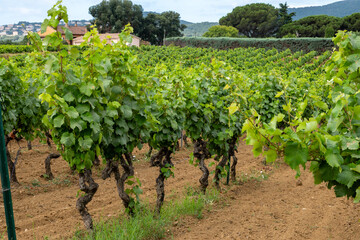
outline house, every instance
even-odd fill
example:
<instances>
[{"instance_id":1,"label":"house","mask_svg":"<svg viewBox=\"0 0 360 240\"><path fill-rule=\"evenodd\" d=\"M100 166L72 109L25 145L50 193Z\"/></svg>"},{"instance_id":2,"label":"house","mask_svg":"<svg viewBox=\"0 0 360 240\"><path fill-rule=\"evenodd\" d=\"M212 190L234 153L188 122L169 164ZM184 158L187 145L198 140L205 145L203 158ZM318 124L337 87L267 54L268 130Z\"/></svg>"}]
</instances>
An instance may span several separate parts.
<instances>
[{"instance_id":1,"label":"house","mask_svg":"<svg viewBox=\"0 0 360 240\"><path fill-rule=\"evenodd\" d=\"M34 26L32 25L28 25L30 26L26 26L26 30L28 31L32 31L34 28Z\"/></svg>"},{"instance_id":2,"label":"house","mask_svg":"<svg viewBox=\"0 0 360 240\"><path fill-rule=\"evenodd\" d=\"M67 41L69 45L73 45L73 41L76 38L84 36L87 31L87 28L84 26L77 26L77 24L74 25L76 26L70 26L66 25L64 26L59 26L57 27L57 31L61 33L63 41L64 39L65 41L65 35L64 28L66 28L70 30L72 32L73 36L73 40L68 40ZM48 35L53 33L56 32L54 28L48 26L45 32L41 34L41 30L37 32L42 39L44 38Z\"/></svg>"},{"instance_id":3,"label":"house","mask_svg":"<svg viewBox=\"0 0 360 240\"><path fill-rule=\"evenodd\" d=\"M117 43L119 40L119 33L107 33L103 34L99 34L100 39L102 40L106 39L106 41L108 44ZM138 47L140 46L141 38L138 37L134 35L130 35L132 36L132 43L128 45L132 46L136 46ZM84 41L83 37L80 37L73 39L73 45L79 45Z\"/></svg>"},{"instance_id":4,"label":"house","mask_svg":"<svg viewBox=\"0 0 360 240\"><path fill-rule=\"evenodd\" d=\"M62 35L63 40L65 40L65 35L64 28L66 28L70 30L72 32L73 36L73 40L69 41L68 40L69 45L73 45L73 41L74 39L79 37L83 37L87 31L87 28L84 26L77 26L77 24L74 25L76 26L59 26L57 27L57 31L59 31Z\"/></svg>"}]
</instances>

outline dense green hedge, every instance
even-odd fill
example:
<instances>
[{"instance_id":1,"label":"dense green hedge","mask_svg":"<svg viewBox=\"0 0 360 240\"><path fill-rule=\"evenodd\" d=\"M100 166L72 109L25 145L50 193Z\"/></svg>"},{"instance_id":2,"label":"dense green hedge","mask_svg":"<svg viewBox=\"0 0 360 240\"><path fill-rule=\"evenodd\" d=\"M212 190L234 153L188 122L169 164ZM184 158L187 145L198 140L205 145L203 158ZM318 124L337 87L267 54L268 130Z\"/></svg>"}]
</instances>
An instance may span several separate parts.
<instances>
[{"instance_id":1,"label":"dense green hedge","mask_svg":"<svg viewBox=\"0 0 360 240\"><path fill-rule=\"evenodd\" d=\"M242 47L243 48L253 47L258 48L272 49L274 48L280 51L285 51L283 50L289 49L294 52L303 50L305 52L315 51L322 52L329 50L332 50L335 46L330 38L286 38L278 39L250 38L187 38L175 37L166 39L166 45L173 45L183 47L187 46L192 47L210 48L209 47L220 49L230 49Z\"/></svg>"}]
</instances>

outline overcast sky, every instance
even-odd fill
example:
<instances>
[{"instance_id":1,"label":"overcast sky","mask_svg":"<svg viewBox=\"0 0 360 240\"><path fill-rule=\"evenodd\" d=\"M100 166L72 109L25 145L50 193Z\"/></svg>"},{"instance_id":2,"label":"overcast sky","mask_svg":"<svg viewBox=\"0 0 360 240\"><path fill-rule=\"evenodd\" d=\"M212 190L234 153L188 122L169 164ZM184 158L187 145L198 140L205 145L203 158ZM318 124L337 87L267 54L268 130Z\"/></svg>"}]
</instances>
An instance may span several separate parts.
<instances>
[{"instance_id":1,"label":"overcast sky","mask_svg":"<svg viewBox=\"0 0 360 240\"><path fill-rule=\"evenodd\" d=\"M139 0L133 1L133 3L141 5L145 11L151 11L160 12L172 10L180 13L181 19L192 22L200 22L207 21L216 22L223 16L232 11L233 8L237 6L241 6L252 3L268 3L278 7L279 3L283 3L286 1L290 7L318 6L335 2L341 0ZM47 15L47 11L57 0L0 0L0 25L11 24L21 21L38 22L42 22ZM101 0L63 0L63 4L67 6L70 20L92 19L88 12L89 7L97 4L101 2Z\"/></svg>"}]
</instances>

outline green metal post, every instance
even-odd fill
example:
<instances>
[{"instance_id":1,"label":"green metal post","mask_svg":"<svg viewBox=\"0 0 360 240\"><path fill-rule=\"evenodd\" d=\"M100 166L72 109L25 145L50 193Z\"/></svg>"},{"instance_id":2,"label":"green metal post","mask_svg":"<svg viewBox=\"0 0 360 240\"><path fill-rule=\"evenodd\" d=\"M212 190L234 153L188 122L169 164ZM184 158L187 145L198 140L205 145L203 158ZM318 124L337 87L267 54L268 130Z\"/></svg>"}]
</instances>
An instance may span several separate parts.
<instances>
[{"instance_id":1,"label":"green metal post","mask_svg":"<svg viewBox=\"0 0 360 240\"><path fill-rule=\"evenodd\" d=\"M6 152L5 140L4 133L2 115L2 110L1 101L0 103L0 171L2 188L6 219L8 238L10 240L16 240L16 236L14 218L12 202L9 177L7 161Z\"/></svg>"}]
</instances>

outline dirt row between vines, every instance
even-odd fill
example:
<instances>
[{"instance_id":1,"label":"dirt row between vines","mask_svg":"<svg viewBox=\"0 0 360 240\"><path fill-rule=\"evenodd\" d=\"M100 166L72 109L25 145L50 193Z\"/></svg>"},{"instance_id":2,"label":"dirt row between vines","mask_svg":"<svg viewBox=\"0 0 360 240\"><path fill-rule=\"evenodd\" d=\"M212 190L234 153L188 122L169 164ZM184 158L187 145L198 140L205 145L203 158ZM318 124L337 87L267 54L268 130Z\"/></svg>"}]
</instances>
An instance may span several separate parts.
<instances>
[{"instance_id":1,"label":"dirt row between vines","mask_svg":"<svg viewBox=\"0 0 360 240\"><path fill-rule=\"evenodd\" d=\"M168 239L314 239L359 239L360 227L360 206L345 198L336 198L332 190L328 190L324 184L314 185L312 175L305 170L299 180L294 179L295 172L283 164L268 166L262 165L262 158L253 158L250 147L241 142L239 147L237 171L240 184L232 184L228 187L223 186L219 202L207 208L202 219L187 217L175 223L169 230ZM73 175L65 161L61 158L53 160L52 167L55 179L51 181L47 181L40 176L44 173L44 161L49 152L53 151L35 141L33 150L22 149L17 165L17 172L20 186L12 186L12 194L16 228L18 239L42 239L46 236L50 239L65 239L72 236L77 229L83 229L82 219L75 208L78 190L77 175ZM100 186L88 208L95 221L123 214L124 209L117 193L114 180L101 180L101 166L93 171L94 179ZM201 171L188 163L191 148L184 148L173 156L173 161L175 168L175 177L167 180L165 184L165 202L183 194L186 188L197 188ZM158 168L149 168L149 163L143 160L147 147L140 151L136 151L135 174L142 182L143 193L141 198L152 203L156 201L155 180L158 174ZM2 198L0 204L0 234L6 235L6 226ZM10 146L12 156L16 155L18 144L14 141ZM21 141L20 146L26 147L26 143Z\"/></svg>"}]
</instances>

